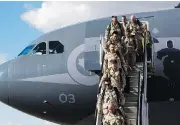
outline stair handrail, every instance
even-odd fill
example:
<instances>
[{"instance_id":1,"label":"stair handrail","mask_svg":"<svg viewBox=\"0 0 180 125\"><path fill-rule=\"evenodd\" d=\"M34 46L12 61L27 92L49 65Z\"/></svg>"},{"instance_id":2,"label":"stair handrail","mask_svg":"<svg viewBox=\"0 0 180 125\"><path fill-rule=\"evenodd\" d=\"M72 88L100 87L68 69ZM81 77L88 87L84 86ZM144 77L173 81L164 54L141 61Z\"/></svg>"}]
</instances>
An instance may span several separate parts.
<instances>
[{"instance_id":1,"label":"stair handrail","mask_svg":"<svg viewBox=\"0 0 180 125\"><path fill-rule=\"evenodd\" d=\"M146 33L145 33L143 38L144 40L143 44L144 44L143 52L144 52L143 68L143 74L141 75L140 71L139 74L138 89L138 101L137 114L136 125L143 125L142 120L143 115L142 114L142 110L143 112L142 106L143 104L147 104L146 100L147 101L146 95L147 97L147 56L146 41ZM147 111L146 112L146 123L148 122ZM141 76L143 75L143 81L141 77ZM148 110L147 107L146 110Z\"/></svg>"},{"instance_id":2,"label":"stair handrail","mask_svg":"<svg viewBox=\"0 0 180 125\"><path fill-rule=\"evenodd\" d=\"M140 119L140 125L148 125L149 120L148 119L148 110L147 95L147 56L146 41L146 31L144 35L145 36L144 39L144 44L143 42L144 46L144 60L143 64L144 62L143 67L144 65L143 70L143 77L142 88L141 97L142 95L141 100L141 104L140 108L141 106ZM145 109L145 114L144 113L143 106ZM144 117L145 116L145 119L141 117ZM142 121L145 120L145 122Z\"/></svg>"},{"instance_id":3,"label":"stair handrail","mask_svg":"<svg viewBox=\"0 0 180 125\"><path fill-rule=\"evenodd\" d=\"M101 69L101 71L103 71L103 66L104 60L103 62L104 58L104 52L103 48L104 36L102 35L100 35L100 57L99 62ZM96 102L95 115L95 125L99 125L99 122L102 122L98 120L101 120L99 119L99 115L97 109L97 104ZM101 90L101 88L98 84L98 88L97 92L98 90L97 97L97 102L98 100L99 94ZM100 82L102 75L102 73L100 75L99 83Z\"/></svg>"},{"instance_id":4,"label":"stair handrail","mask_svg":"<svg viewBox=\"0 0 180 125\"><path fill-rule=\"evenodd\" d=\"M140 119L141 105L141 87L142 83L141 85L142 81L141 78L141 73L139 70L138 75L138 97L137 110L137 114L136 125L140 125Z\"/></svg>"}]
</instances>

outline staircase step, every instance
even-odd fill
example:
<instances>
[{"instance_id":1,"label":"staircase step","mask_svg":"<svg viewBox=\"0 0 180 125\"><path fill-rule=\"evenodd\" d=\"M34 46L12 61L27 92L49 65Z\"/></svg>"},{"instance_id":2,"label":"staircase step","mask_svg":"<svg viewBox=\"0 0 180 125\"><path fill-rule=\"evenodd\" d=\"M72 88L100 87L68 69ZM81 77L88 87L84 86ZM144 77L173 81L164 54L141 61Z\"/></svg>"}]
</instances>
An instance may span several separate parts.
<instances>
[{"instance_id":1,"label":"staircase step","mask_svg":"<svg viewBox=\"0 0 180 125\"><path fill-rule=\"evenodd\" d=\"M130 125L136 125L136 119L129 119L130 121Z\"/></svg>"},{"instance_id":2,"label":"staircase step","mask_svg":"<svg viewBox=\"0 0 180 125\"><path fill-rule=\"evenodd\" d=\"M137 107L137 102L126 102L124 106L124 107L128 107L135 106Z\"/></svg>"},{"instance_id":3,"label":"staircase step","mask_svg":"<svg viewBox=\"0 0 180 125\"><path fill-rule=\"evenodd\" d=\"M138 97L136 96L132 96L128 97L124 97L126 98L126 102L137 102L138 101Z\"/></svg>"},{"instance_id":4,"label":"staircase step","mask_svg":"<svg viewBox=\"0 0 180 125\"><path fill-rule=\"evenodd\" d=\"M129 80L130 87L131 86L138 86L139 79L137 78L133 78Z\"/></svg>"},{"instance_id":5,"label":"staircase step","mask_svg":"<svg viewBox=\"0 0 180 125\"><path fill-rule=\"evenodd\" d=\"M134 83L135 84L130 83L130 87L137 87L138 89L138 84Z\"/></svg>"},{"instance_id":6,"label":"staircase step","mask_svg":"<svg viewBox=\"0 0 180 125\"><path fill-rule=\"evenodd\" d=\"M134 93L138 93L138 87L130 87L130 92Z\"/></svg>"},{"instance_id":7,"label":"staircase step","mask_svg":"<svg viewBox=\"0 0 180 125\"><path fill-rule=\"evenodd\" d=\"M138 93L136 92L133 92L129 93L124 93L125 97L138 97Z\"/></svg>"},{"instance_id":8,"label":"staircase step","mask_svg":"<svg viewBox=\"0 0 180 125\"><path fill-rule=\"evenodd\" d=\"M138 114L134 113L126 113L129 119L136 119L137 116L136 115Z\"/></svg>"},{"instance_id":9,"label":"staircase step","mask_svg":"<svg viewBox=\"0 0 180 125\"><path fill-rule=\"evenodd\" d=\"M126 77L133 78L137 78L138 76L138 72L132 72L128 73L128 76Z\"/></svg>"},{"instance_id":10,"label":"staircase step","mask_svg":"<svg viewBox=\"0 0 180 125\"><path fill-rule=\"evenodd\" d=\"M138 83L139 81L138 77L134 78L130 78L129 82L132 83Z\"/></svg>"},{"instance_id":11,"label":"staircase step","mask_svg":"<svg viewBox=\"0 0 180 125\"><path fill-rule=\"evenodd\" d=\"M125 107L124 109L125 113L137 113L137 107L133 106L131 107Z\"/></svg>"},{"instance_id":12,"label":"staircase step","mask_svg":"<svg viewBox=\"0 0 180 125\"><path fill-rule=\"evenodd\" d=\"M137 62L136 65L143 65L144 62Z\"/></svg>"}]
</instances>

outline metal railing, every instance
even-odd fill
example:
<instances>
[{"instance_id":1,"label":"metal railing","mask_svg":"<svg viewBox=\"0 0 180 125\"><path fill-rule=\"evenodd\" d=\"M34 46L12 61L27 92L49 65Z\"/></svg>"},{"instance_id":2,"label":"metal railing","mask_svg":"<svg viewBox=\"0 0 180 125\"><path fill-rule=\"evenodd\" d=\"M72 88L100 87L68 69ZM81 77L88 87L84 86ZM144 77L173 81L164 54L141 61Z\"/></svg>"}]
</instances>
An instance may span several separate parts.
<instances>
[{"instance_id":1,"label":"metal railing","mask_svg":"<svg viewBox=\"0 0 180 125\"><path fill-rule=\"evenodd\" d=\"M103 45L104 39L103 35L100 35L100 56L99 63L101 67L101 71L103 71L103 66L104 60L103 62L104 58L104 54ZM96 106L95 113L95 124L93 125L101 125L101 118L100 114L98 114L97 108ZM98 101L98 97L101 90L101 88L98 84L98 88L97 92L98 91L97 95L97 99ZM100 81L103 74L104 73L101 73L99 79L100 77L99 81ZM96 105L97 107L97 102Z\"/></svg>"},{"instance_id":2,"label":"metal railing","mask_svg":"<svg viewBox=\"0 0 180 125\"><path fill-rule=\"evenodd\" d=\"M137 110L137 114L136 125L140 125L140 115L141 109L140 111L141 107L140 109L141 105L141 81L142 83L141 78L141 74L139 70L138 75L138 101L137 106L138 104Z\"/></svg>"},{"instance_id":3,"label":"metal railing","mask_svg":"<svg viewBox=\"0 0 180 125\"><path fill-rule=\"evenodd\" d=\"M144 39L144 60L143 64L144 62L143 66L144 64L143 71L143 80L142 84L141 99L141 104L140 109L141 107L140 118L140 125L148 125L149 120L148 117L148 110L147 95L147 74L148 76L147 71L147 55L146 42L146 38L145 36ZM144 107L145 109L145 110L143 109ZM146 34L144 35L146 36Z\"/></svg>"},{"instance_id":4,"label":"metal railing","mask_svg":"<svg viewBox=\"0 0 180 125\"><path fill-rule=\"evenodd\" d=\"M146 38L146 33L144 36L144 51L143 49L144 53L143 69L143 79L140 78L139 80L140 80L138 84L139 85L138 88L138 103L137 118L136 125L148 125L149 121L148 116L148 110L147 95L147 74L148 76L147 69L147 53ZM145 109L145 110L143 109L144 107ZM141 74L140 75L141 77Z\"/></svg>"}]
</instances>

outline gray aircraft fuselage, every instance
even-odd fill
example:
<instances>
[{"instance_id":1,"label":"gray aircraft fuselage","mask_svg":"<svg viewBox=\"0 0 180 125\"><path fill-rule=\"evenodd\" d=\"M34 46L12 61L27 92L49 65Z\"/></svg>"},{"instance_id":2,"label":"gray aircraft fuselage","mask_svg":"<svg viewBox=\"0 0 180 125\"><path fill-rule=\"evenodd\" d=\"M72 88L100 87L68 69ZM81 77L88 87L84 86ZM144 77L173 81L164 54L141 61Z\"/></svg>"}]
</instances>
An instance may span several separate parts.
<instances>
[{"instance_id":1,"label":"gray aircraft fuselage","mask_svg":"<svg viewBox=\"0 0 180 125\"><path fill-rule=\"evenodd\" d=\"M84 68L84 49L86 48L85 39L90 41L94 39L99 39L100 35L103 34L107 26L111 21L110 17L107 18L99 19L81 23L59 29L43 35L28 45L28 47L16 58L5 63L0 66L0 100L4 103L19 110L42 119L62 124L75 124L94 113L97 96L98 82L99 78L95 73L89 72ZM157 62L160 60L155 56L161 48L158 44L166 45L166 41L172 38L178 41L173 41L175 49L180 49L180 28L180 9L174 9L152 12L145 12L133 14L137 17L141 17L154 16L152 17L139 19L142 21L147 21L149 25L149 29L154 40L158 41L153 43L153 61L155 72L152 78L160 76L168 79L164 74L162 64ZM149 105L153 102L168 101L169 97L160 98L164 95L159 96L155 99L153 87L149 87L149 84L157 84L152 79L148 79L148 91ZM51 55L50 42L56 41L61 43L61 52L53 54ZM40 52L39 54L34 50L39 43L45 46L45 51ZM172 94L172 98L178 101L180 100L180 96L177 94ZM127 18L129 18L131 14L126 14ZM176 70L174 70L173 74L177 74ZM118 16L119 20L122 16ZM176 56L176 58L180 58L180 56ZM155 94L159 94L157 90ZM176 76L172 78L179 78ZM170 90L174 92L174 89Z\"/></svg>"}]
</instances>

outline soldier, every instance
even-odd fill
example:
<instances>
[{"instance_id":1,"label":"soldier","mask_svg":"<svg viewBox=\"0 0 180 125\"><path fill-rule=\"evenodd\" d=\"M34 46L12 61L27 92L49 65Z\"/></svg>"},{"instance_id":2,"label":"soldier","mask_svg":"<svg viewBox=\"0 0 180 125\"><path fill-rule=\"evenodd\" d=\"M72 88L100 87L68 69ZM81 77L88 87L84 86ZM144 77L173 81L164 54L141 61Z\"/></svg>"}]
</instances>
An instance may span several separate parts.
<instances>
[{"instance_id":1,"label":"soldier","mask_svg":"<svg viewBox=\"0 0 180 125\"><path fill-rule=\"evenodd\" d=\"M151 60L151 44L152 44L150 31L148 31L147 26L147 24L145 24L143 25L144 29L144 35L146 38L146 42L147 56L147 60ZM142 40L143 50L144 48L144 39L142 39Z\"/></svg>"},{"instance_id":2,"label":"soldier","mask_svg":"<svg viewBox=\"0 0 180 125\"><path fill-rule=\"evenodd\" d=\"M115 31L119 32L118 33L119 38L120 40L123 35L122 33L123 33L121 25L118 21L117 18L117 16L112 16L112 22L108 25L106 30L105 31L105 37L106 41L108 41L110 37L111 37L113 32Z\"/></svg>"},{"instance_id":3,"label":"soldier","mask_svg":"<svg viewBox=\"0 0 180 125\"><path fill-rule=\"evenodd\" d=\"M128 54L126 56L126 62L130 70L132 70L136 63L136 53L138 48L138 44L134 37L136 36L131 35L129 37L128 35L128 40L127 38L125 42L127 43L128 49Z\"/></svg>"},{"instance_id":4,"label":"soldier","mask_svg":"<svg viewBox=\"0 0 180 125\"><path fill-rule=\"evenodd\" d=\"M123 55L123 56L127 54L128 51L127 46L124 41L121 41L121 39L118 39L118 32L116 31L115 30L112 34L112 35L108 41L105 46L105 52L107 52L108 47L111 43L115 44L115 51L116 51Z\"/></svg>"},{"instance_id":5,"label":"soldier","mask_svg":"<svg viewBox=\"0 0 180 125\"><path fill-rule=\"evenodd\" d=\"M117 64L119 69L122 71L122 68L125 72L126 70L126 64L124 58L121 53L118 55L115 49L115 45L112 43L109 45L108 52L105 54L104 59L103 71L106 71L109 67L110 69L110 60L117 60Z\"/></svg>"},{"instance_id":6,"label":"soldier","mask_svg":"<svg viewBox=\"0 0 180 125\"><path fill-rule=\"evenodd\" d=\"M120 95L123 93L118 92L117 88L112 86L111 83L111 82L110 78L105 77L107 78L104 79L103 77L101 81L102 88L98 98L97 105L98 112L101 113L103 111L103 114L106 114L107 110L107 106L108 102L114 102L114 104L115 104L117 108L124 105L125 101L125 99L123 95ZM103 106L103 109L102 108Z\"/></svg>"},{"instance_id":7,"label":"soldier","mask_svg":"<svg viewBox=\"0 0 180 125\"><path fill-rule=\"evenodd\" d=\"M124 125L124 119L123 118L119 113L113 103L109 103L108 106L108 111L106 115L104 115L103 121L103 125Z\"/></svg>"},{"instance_id":8,"label":"soldier","mask_svg":"<svg viewBox=\"0 0 180 125\"><path fill-rule=\"evenodd\" d=\"M128 24L127 21L126 16L122 16L121 18L122 24L121 23L123 30L123 35L125 35L126 29Z\"/></svg>"},{"instance_id":9,"label":"soldier","mask_svg":"<svg viewBox=\"0 0 180 125\"><path fill-rule=\"evenodd\" d=\"M128 35L133 36L135 37L131 37L135 39L138 44L138 54L142 54L143 53L143 49L142 42L143 32L142 23L138 20L135 19L137 18L133 15L132 14L131 19L128 25L127 26L126 31Z\"/></svg>"}]
</instances>

